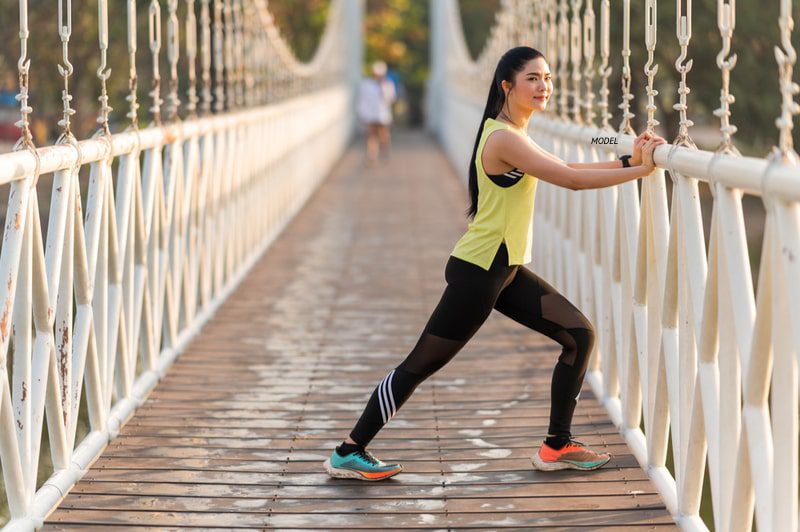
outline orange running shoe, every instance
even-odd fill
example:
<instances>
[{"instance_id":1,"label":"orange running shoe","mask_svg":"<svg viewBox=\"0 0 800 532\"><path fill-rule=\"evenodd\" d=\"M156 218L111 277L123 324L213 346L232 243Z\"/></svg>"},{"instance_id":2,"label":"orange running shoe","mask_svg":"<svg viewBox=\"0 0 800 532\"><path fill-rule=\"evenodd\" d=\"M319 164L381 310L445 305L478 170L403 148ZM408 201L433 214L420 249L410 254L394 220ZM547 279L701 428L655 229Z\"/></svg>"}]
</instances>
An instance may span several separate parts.
<instances>
[{"instance_id":1,"label":"orange running shoe","mask_svg":"<svg viewBox=\"0 0 800 532\"><path fill-rule=\"evenodd\" d=\"M571 439L565 446L557 450L544 443L536 454L532 457L532 464L535 469L541 471L554 471L566 469L589 470L593 470L599 468L607 463L612 456L608 453L598 453L587 448L581 443Z\"/></svg>"}]
</instances>

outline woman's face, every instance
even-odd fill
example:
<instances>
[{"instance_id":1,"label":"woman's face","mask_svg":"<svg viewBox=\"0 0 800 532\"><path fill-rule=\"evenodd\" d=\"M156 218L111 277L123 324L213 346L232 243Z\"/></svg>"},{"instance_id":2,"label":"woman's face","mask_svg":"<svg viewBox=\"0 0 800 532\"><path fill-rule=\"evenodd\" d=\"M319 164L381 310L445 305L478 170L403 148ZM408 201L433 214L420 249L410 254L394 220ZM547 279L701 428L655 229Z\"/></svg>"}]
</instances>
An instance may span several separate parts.
<instances>
[{"instance_id":1,"label":"woman's face","mask_svg":"<svg viewBox=\"0 0 800 532\"><path fill-rule=\"evenodd\" d=\"M553 88L552 76L548 65L544 58L540 57L529 61L525 65L514 77L514 84L508 94L509 102L518 105L527 110L534 111L542 111L546 109L547 102L552 94Z\"/></svg>"}]
</instances>

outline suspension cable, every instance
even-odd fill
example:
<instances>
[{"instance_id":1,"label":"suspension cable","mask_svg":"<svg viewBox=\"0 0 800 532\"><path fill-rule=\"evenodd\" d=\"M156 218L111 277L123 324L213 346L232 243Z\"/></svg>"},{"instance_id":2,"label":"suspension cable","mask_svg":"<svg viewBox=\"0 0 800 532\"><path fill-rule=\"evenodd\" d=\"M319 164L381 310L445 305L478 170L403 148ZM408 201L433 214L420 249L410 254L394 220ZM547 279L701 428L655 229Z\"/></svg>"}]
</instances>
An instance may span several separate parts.
<instances>
[{"instance_id":1,"label":"suspension cable","mask_svg":"<svg viewBox=\"0 0 800 532\"><path fill-rule=\"evenodd\" d=\"M169 122L174 122L179 119L178 114L180 103L178 81L178 68L180 36L179 22L177 16L178 0L167 0L168 17L167 24L167 56L170 67L170 74L167 99L167 114Z\"/></svg>"},{"instance_id":2,"label":"suspension cable","mask_svg":"<svg viewBox=\"0 0 800 532\"><path fill-rule=\"evenodd\" d=\"M222 22L223 0L214 0L214 55L215 85L215 103L214 108L215 112L220 113L224 111L225 105L224 68L223 53L223 33Z\"/></svg>"},{"instance_id":3,"label":"suspension cable","mask_svg":"<svg viewBox=\"0 0 800 532\"><path fill-rule=\"evenodd\" d=\"M137 101L138 80L136 66L137 38L137 23L136 0L127 0L127 46L129 58L129 94L125 97L129 104L129 111L126 116L130 121L131 129L138 130L138 108L140 107Z\"/></svg>"},{"instance_id":4,"label":"suspension cable","mask_svg":"<svg viewBox=\"0 0 800 532\"><path fill-rule=\"evenodd\" d=\"M601 64L598 68L598 72L602 77L600 92L600 103L599 103L602 126L605 129L614 130L609 122L613 115L609 111L609 106L608 97L610 93L608 86L608 81L613 69L609 66L610 50L610 0L601 0L601 20L600 25L601 29L600 46Z\"/></svg>"},{"instance_id":5,"label":"suspension cable","mask_svg":"<svg viewBox=\"0 0 800 532\"><path fill-rule=\"evenodd\" d=\"M681 0L676 0L676 31L681 50L680 55L674 64L681 77L678 90L679 102L673 105L673 109L680 112L680 121L679 132L672 144L696 149L696 145L689 135L688 129L694 125L693 121L687 118L687 96L690 91L686 81L687 74L692 69L693 60L685 62L688 52L688 47L692 33L692 0ZM686 1L685 10L683 5Z\"/></svg>"},{"instance_id":6,"label":"suspension cable","mask_svg":"<svg viewBox=\"0 0 800 532\"><path fill-rule=\"evenodd\" d=\"M197 21L195 13L195 0L186 0L186 8L187 12L186 19L186 32L185 43L188 68L188 77L189 85L187 89L187 98L186 109L188 116L193 118L197 116L197 104L199 100L197 95L196 74L197 46Z\"/></svg>"},{"instance_id":7,"label":"suspension cable","mask_svg":"<svg viewBox=\"0 0 800 532\"><path fill-rule=\"evenodd\" d=\"M58 30L62 45L62 64L57 65L58 71L64 79L64 88L62 91L62 96L63 110L62 119L57 123L61 130L60 136L56 143L60 143L69 139L73 136L70 128L71 124L71 116L75 114L75 110L71 108L70 103L73 98L69 90L69 79L73 73L73 66L69 60L69 41L72 33L71 0L59 0L58 11L58 15L59 21Z\"/></svg>"},{"instance_id":8,"label":"suspension cable","mask_svg":"<svg viewBox=\"0 0 800 532\"><path fill-rule=\"evenodd\" d=\"M622 103L617 107L623 110L622 121L619 127L619 132L625 134L634 135L635 133L630 122L636 115L630 111L630 101L635 97L630 92L631 77L630 60L631 53L630 46L630 0L623 0L623 47L621 53L623 57L622 78L622 90L623 88Z\"/></svg>"},{"instance_id":9,"label":"suspension cable","mask_svg":"<svg viewBox=\"0 0 800 532\"><path fill-rule=\"evenodd\" d=\"M593 65L595 56L595 29L596 19L591 0L589 1L584 12L583 25L583 53L585 64L585 68L584 73L586 85L585 107L586 111L586 122L594 127L595 124L595 117L596 115L593 104L595 97L593 85L595 70Z\"/></svg>"},{"instance_id":10,"label":"suspension cable","mask_svg":"<svg viewBox=\"0 0 800 532\"><path fill-rule=\"evenodd\" d=\"M782 50L778 45L774 48L776 60L778 64L779 74L779 85L782 97L781 114L775 121L780 133L777 151L785 163L796 165L800 163L797 152L793 148L792 130L794 126L792 117L800 112L800 104L794 101L794 95L800 93L800 85L792 81L793 73L793 67L797 59L797 54L791 43L791 36L794 26L794 22L791 15L792 11L792 0L782 0L779 21Z\"/></svg>"},{"instance_id":11,"label":"suspension cable","mask_svg":"<svg viewBox=\"0 0 800 532\"><path fill-rule=\"evenodd\" d=\"M722 70L722 86L720 100L722 106L714 111L714 115L720 118L721 123L720 128L722 135L722 140L716 151L719 153L740 155L739 151L733 144L732 137L739 128L730 123L730 107L735 101L734 95L730 93L729 84L731 71L735 67L737 60L737 54L730 55L731 41L735 25L735 0L718 0L718 27L723 41L722 48L716 58L717 66Z\"/></svg>"},{"instance_id":12,"label":"suspension cable","mask_svg":"<svg viewBox=\"0 0 800 532\"><path fill-rule=\"evenodd\" d=\"M160 6L158 0L151 0L149 8L149 40L152 59L153 76L150 94L152 102L150 110L153 119L153 123L157 126L161 125L161 120L160 111L163 101L160 96L160 82L159 59L161 44L161 25Z\"/></svg>"},{"instance_id":13,"label":"suspension cable","mask_svg":"<svg viewBox=\"0 0 800 532\"><path fill-rule=\"evenodd\" d=\"M203 114L207 115L211 113L213 97L212 98L211 83L211 24L209 0L201 0L201 9L200 24L202 29L201 36L201 69L202 91L202 100L201 109Z\"/></svg>"},{"instance_id":14,"label":"suspension cable","mask_svg":"<svg viewBox=\"0 0 800 532\"><path fill-rule=\"evenodd\" d=\"M98 35L101 61L96 73L101 83L101 93L97 100L100 102L100 113L97 119L97 123L101 126L101 130L106 136L110 136L109 121L109 115L113 108L108 105L107 81L111 73L111 69L107 67L108 35L108 11L107 0L98 0Z\"/></svg>"}]
</instances>

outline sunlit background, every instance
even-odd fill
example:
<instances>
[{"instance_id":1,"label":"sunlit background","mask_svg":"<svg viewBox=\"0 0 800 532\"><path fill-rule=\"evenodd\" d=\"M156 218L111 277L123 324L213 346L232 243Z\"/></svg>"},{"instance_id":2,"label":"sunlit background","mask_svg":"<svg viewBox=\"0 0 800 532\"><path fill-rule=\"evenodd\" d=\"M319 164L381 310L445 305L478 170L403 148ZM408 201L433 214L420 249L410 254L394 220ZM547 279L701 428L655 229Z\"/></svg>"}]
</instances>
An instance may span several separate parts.
<instances>
[{"instance_id":1,"label":"sunlit background","mask_svg":"<svg viewBox=\"0 0 800 532\"><path fill-rule=\"evenodd\" d=\"M739 56L731 77L731 93L738 97L732 107L731 122L740 128L734 139L742 154L763 157L778 138L774 122L781 112L773 44L779 41L778 2L742 2L737 5L736 31L731 51ZM414 127L423 123L425 85L428 72L428 2L417 0L366 0L364 72L372 61L385 60L401 81L402 93L395 110L398 124ZM720 71L715 64L721 45L714 2L696 2L693 6L693 34L688 56L695 63L688 76L692 91L688 97L689 115L696 125L690 132L700 148L714 149L719 141L718 120L712 113L719 105ZM32 4L29 23L36 36L30 43L33 130L37 145L46 145L54 140L61 111L61 79L56 70L61 51L54 10ZM98 66L96 5L92 0L73 0L73 34L82 38L72 40L69 53L76 70L70 81L76 112L73 129L79 139L88 137L96 128L98 82L94 72ZM673 64L681 51L675 35L675 3L659 3L658 45L653 61L660 66L654 82L658 91L656 117L661 123L661 134L669 140L677 134L679 115L672 107L676 102L679 75ZM282 32L301 60L312 58L326 21L330 0L271 0L269 5ZM113 36L125 35L125 17L110 6L111 40L108 59L113 73L108 82L112 108L112 132L126 127L124 96L128 93L126 42ZM10 148L20 131L13 126L19 114L14 95L18 92L17 61L20 43L15 37L0 49L0 147ZM644 3L631 3L631 55L634 128L642 131L646 117L643 67L647 58L644 39ZM500 0L459 0L467 45L476 57L485 43ZM148 53L139 53L139 100L144 104L149 101L150 74ZM611 64L614 70L610 80L611 99L620 94L621 55L613 52ZM147 51L147 3L140 3L139 29L140 51ZM9 8L0 10L0 28L14 28L18 23L18 12L7 2ZM621 25L612 25L611 50L621 50ZM612 19L621 19L622 3L611 2ZM622 117L615 103L610 109L614 114L613 124L617 125ZM794 32L795 47L800 49L800 32ZM794 132L795 145L800 145L797 128ZM180 3L179 16L186 5ZM163 68L168 66L162 53Z\"/></svg>"},{"instance_id":2,"label":"sunlit background","mask_svg":"<svg viewBox=\"0 0 800 532\"><path fill-rule=\"evenodd\" d=\"M739 2L732 51L738 55L738 63L732 73L730 91L738 97L732 106L731 122L739 128L734 141L742 154L762 158L777 141L776 119L780 114L780 96L773 45L779 41L778 2ZM384 60L397 75L403 89L395 110L398 127L419 127L424 124L425 94L429 56L428 2L420 0L366 0L364 74L372 61ZM715 61L722 45L716 19L716 2L695 2L693 6L693 35L688 57L695 63L688 77L692 89L688 99L690 118L696 123L689 132L700 148L714 150L720 139L719 122L712 112L720 105L720 71ZM63 106L60 94L63 81L56 68L62 55L53 3L32 2L29 24L36 37L30 41L32 128L38 147L54 143ZM95 72L98 66L96 1L72 0L73 38L69 54L76 71L70 80L74 108L73 131L78 139L88 138L96 129L98 82ZM675 33L675 2L661 2L658 11L658 45L653 61L660 66L654 82L658 91L656 117L660 124L660 133L670 141L677 134L679 114L674 111L679 75L673 64L681 52ZM19 90L16 63L19 56L18 15L14 2L4 1L0 10L0 27L4 29L4 46L0 48L0 152L9 150L20 133L13 123L19 119L19 109L14 97ZM327 19L330 0L270 0L269 5L279 27L300 60L312 59ZM113 71L108 83L113 108L111 130L117 133L127 126L125 96L128 92L127 57L124 8L119 1L110 6L110 35L109 64ZM647 57L644 35L644 2L631 2L632 93L635 131L642 131L647 117L643 68ZM466 41L473 56L480 54L501 0L459 0ZM147 2L139 2L139 99L142 104L142 123L146 125L151 73L147 51ZM609 78L614 126L621 120L619 108L621 57L621 24L612 25L611 46L613 75ZM749 221L748 229L759 233L749 245L753 255L754 272L760 247L760 225ZM621 20L622 2L612 2L612 20ZM748 198L746 212L761 211L760 200ZM52 473L49 463L39 467L40 482ZM800 128L793 131L795 147L800 145ZM800 31L793 34L795 49L800 49ZM50 452L41 452L42 461L50 461ZM167 70L166 54L162 54L162 70ZM181 79L181 92L185 91L186 79ZM180 3L181 19L186 5ZM5 511L0 508L0 525ZM49 444L45 430L43 444ZM0 492L0 506L6 501Z\"/></svg>"}]
</instances>

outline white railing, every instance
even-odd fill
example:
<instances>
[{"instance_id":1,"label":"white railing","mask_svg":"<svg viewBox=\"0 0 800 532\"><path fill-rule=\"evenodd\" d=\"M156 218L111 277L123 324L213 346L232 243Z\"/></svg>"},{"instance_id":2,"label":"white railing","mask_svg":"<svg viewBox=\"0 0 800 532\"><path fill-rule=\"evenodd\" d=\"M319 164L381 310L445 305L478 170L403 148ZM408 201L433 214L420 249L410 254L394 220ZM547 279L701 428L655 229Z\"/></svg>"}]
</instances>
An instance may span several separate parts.
<instances>
[{"instance_id":1,"label":"white railing","mask_svg":"<svg viewBox=\"0 0 800 532\"><path fill-rule=\"evenodd\" d=\"M729 141L735 129L727 123L727 62L719 60L723 74L723 107L717 114L721 119L721 149L714 153L696 149L686 134L685 105L675 105L682 113L682 137L656 151L657 173L642 181L602 190L574 192L542 183L536 197L534 268L557 286L587 314L596 326L599 338L587 379L682 528L706 531L700 510L704 480L710 485L715 530L796 530L798 525L798 359L800 351L800 172L791 142L792 116L799 111L792 100L791 65L796 57L788 42L788 30L782 30L783 51L776 53L781 70L784 107L779 121L780 144L768 158L740 157ZM483 63L466 60L456 3L433 3L433 62L430 100L441 113L433 124L455 165L465 174L490 77L499 54ZM568 162L605 161L631 151L633 138L626 118L619 131L566 115L566 106L560 105L561 116L534 116L530 128L535 141ZM536 32L538 21L555 20L556 1L532 2L541 15L528 27L520 27L518 14L530 8L531 1L506 1L486 49L503 51L514 45L513 34L526 31L535 48L552 50L551 69L565 68L566 47L556 53L552 32ZM747 220L742 203L743 193L760 197L766 213L757 287L754 291L746 233ZM713 195L709 243L705 243L699 183L707 183ZM471 89L447 81L468 79L467 71L484 78ZM783 1L780 28L790 28L790 1ZM615 137L616 149L591 144L592 137ZM732 20L727 3L720 6L721 20ZM682 45L688 43L686 21L684 17Z\"/></svg>"},{"instance_id":2,"label":"white railing","mask_svg":"<svg viewBox=\"0 0 800 532\"><path fill-rule=\"evenodd\" d=\"M4 530L36 529L120 430L186 346L325 177L344 150L353 132L352 105L354 83L360 71L360 1L332 1L331 18L335 27L322 38L322 49L335 56L322 70L332 78L321 84L312 81L305 65L291 62L292 77L308 91L271 104L274 79L245 84L263 73L263 57L256 58L252 46L260 43L273 50L280 39L269 26L263 3L245 5L252 17L230 29L241 47L238 53L232 44L226 68L239 73L230 80L218 78L217 94L232 110L210 115L212 85L206 80L203 117L189 109L185 121L178 120L174 106L165 125L158 125L158 91L154 99L156 125L140 131L136 126L136 99L133 91L130 129L112 136L106 122L96 137L80 142L65 134L57 145L36 149L27 130L16 152L0 155L0 185L10 189L0 260L0 451L5 492L12 520ZM46 421L53 475L37 488L43 428ZM42 176L52 177L46 232L40 223L39 193L44 193ZM280 57L271 59L273 67L291 59L285 45ZM81 434L79 411L88 411L86 434ZM24 131L30 110L22 97ZM69 127L69 99L65 99L66 133ZM204 38L203 51L210 53L210 40ZM169 91L177 106L176 85ZM207 0L203 18L210 23ZM317 54L315 64L326 60Z\"/></svg>"}]
</instances>

